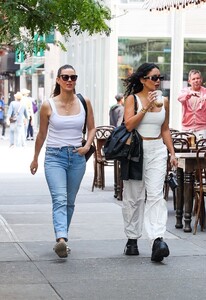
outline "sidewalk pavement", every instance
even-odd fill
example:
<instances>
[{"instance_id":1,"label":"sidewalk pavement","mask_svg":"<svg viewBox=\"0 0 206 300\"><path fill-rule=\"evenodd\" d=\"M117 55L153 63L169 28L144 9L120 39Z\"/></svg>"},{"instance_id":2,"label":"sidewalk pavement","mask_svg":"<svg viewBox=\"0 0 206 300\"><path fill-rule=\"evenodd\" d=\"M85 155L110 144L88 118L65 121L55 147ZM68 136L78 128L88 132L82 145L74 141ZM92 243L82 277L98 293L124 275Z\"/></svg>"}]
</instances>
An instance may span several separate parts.
<instances>
[{"instance_id":1,"label":"sidewalk pavement","mask_svg":"<svg viewBox=\"0 0 206 300\"><path fill-rule=\"evenodd\" d=\"M39 169L35 177L30 174L29 167L33 154L34 142L30 140L24 148L8 148L9 142L0 140L0 290L0 299L11 300L44 300L60 300L121 300L134 299L143 300L204 299L206 291L206 233L198 231L196 236L191 233L184 233L182 229L175 229L175 213L171 196L168 202L169 216L166 237L165 239L169 246L171 254L161 263L152 263L150 259L151 251L149 244L144 235L138 242L140 253L139 257L129 257L122 254L126 241L123 229L123 224L121 210L122 201L117 201L113 196L113 171L111 167L106 167L106 186L104 190L96 189L91 193L93 174L93 163L91 158L87 164L87 170L77 197L76 206L71 226L69 238L69 245L71 249L68 259L59 259L52 250L55 242L53 230L51 210L51 202L43 171L44 148L40 156Z\"/></svg>"}]
</instances>

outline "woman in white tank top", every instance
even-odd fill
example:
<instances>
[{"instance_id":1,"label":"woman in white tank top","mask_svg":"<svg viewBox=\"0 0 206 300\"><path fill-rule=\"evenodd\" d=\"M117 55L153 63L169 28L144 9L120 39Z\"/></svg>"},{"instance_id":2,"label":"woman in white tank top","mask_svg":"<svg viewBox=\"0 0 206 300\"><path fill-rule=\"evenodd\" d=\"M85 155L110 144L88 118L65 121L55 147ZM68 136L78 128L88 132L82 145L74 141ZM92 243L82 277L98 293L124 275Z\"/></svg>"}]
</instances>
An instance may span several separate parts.
<instances>
[{"instance_id":1,"label":"woman in white tank top","mask_svg":"<svg viewBox=\"0 0 206 300\"><path fill-rule=\"evenodd\" d=\"M137 241L142 234L143 225L152 248L151 261L159 262L169 255L169 249L167 245L163 240L164 234L166 230L167 212L166 200L163 197L163 186L166 174L167 154L167 149L171 156L170 161L172 166L177 166L177 162L169 129L169 106L168 99L164 98L162 106L158 105L157 101L157 94L156 90L160 88L160 82L163 78L157 65L150 63L143 63L130 77L125 80L126 84L126 92L125 111L124 118L126 127L130 131L136 128L142 137L143 141L143 168L141 180L134 180L136 174L132 174L128 180L124 180L123 201L123 205L122 209L124 221L124 227L126 235L128 239L124 252L127 255L139 255ZM137 114L134 113L134 94L136 98L138 106Z\"/></svg>"},{"instance_id":2,"label":"woman in white tank top","mask_svg":"<svg viewBox=\"0 0 206 300\"><path fill-rule=\"evenodd\" d=\"M77 77L76 73L73 67L69 65L65 65L58 69L55 87L52 98L42 104L40 115L40 125L35 144L35 151L33 160L30 166L31 173L35 174L38 168L38 158L42 147L47 137L46 148L45 161L44 165L45 169L45 175L52 199L53 207L53 222L56 239L54 250L59 257L63 258L67 257L70 250L67 245L69 228L74 210L76 196L86 169L86 162L85 155L89 150L94 138L96 129L95 129L93 112L90 100L85 97L87 108L87 143L82 148L82 131L85 120L85 111L81 102L75 93L75 88Z\"/></svg>"}]
</instances>

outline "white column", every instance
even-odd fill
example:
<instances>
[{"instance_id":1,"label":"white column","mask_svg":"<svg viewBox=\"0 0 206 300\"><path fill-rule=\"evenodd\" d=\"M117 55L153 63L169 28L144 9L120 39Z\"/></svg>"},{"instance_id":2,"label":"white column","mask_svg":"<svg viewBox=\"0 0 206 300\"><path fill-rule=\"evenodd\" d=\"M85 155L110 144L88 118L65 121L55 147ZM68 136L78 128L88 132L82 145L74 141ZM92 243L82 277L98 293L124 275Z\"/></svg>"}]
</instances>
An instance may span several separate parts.
<instances>
[{"instance_id":1,"label":"white column","mask_svg":"<svg viewBox=\"0 0 206 300\"><path fill-rule=\"evenodd\" d=\"M27 88L26 85L26 75L24 72L20 77L20 92L21 90L21 89L26 88Z\"/></svg>"},{"instance_id":2,"label":"white column","mask_svg":"<svg viewBox=\"0 0 206 300\"><path fill-rule=\"evenodd\" d=\"M8 79L6 79L5 78L3 87L4 89L3 93L5 104L8 104L8 95L9 91L8 86Z\"/></svg>"},{"instance_id":3,"label":"white column","mask_svg":"<svg viewBox=\"0 0 206 300\"><path fill-rule=\"evenodd\" d=\"M32 98L37 99L38 97L38 78L37 73L33 73L35 74L32 74L32 89L31 94Z\"/></svg>"},{"instance_id":4,"label":"white column","mask_svg":"<svg viewBox=\"0 0 206 300\"><path fill-rule=\"evenodd\" d=\"M38 98L38 78L37 73L33 73L35 74L32 74L32 86L31 97L35 100L39 99ZM39 126L38 121L38 112L33 116L34 118L33 124L34 128L34 131L37 132L38 124Z\"/></svg>"},{"instance_id":5,"label":"white column","mask_svg":"<svg viewBox=\"0 0 206 300\"><path fill-rule=\"evenodd\" d=\"M171 70L170 93L170 128L172 128L181 130L181 125L182 109L181 104L176 100L182 88L183 82L183 75L184 53L184 10L174 10L172 18L172 30L171 53Z\"/></svg>"}]
</instances>

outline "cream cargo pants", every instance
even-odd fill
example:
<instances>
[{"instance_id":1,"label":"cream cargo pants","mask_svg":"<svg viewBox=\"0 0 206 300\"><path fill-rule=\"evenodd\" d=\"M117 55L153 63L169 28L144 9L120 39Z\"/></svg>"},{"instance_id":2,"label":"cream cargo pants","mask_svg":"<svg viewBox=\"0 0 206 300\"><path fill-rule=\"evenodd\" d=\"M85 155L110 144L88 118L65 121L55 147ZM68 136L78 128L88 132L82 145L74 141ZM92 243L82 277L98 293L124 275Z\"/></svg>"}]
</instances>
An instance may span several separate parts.
<instances>
[{"instance_id":1,"label":"cream cargo pants","mask_svg":"<svg viewBox=\"0 0 206 300\"><path fill-rule=\"evenodd\" d=\"M161 138L156 140L143 140L143 181L133 180L124 181L123 202L122 210L124 222L124 228L127 238L132 239L138 239L142 234L143 225L148 238L152 244L154 240L159 237L163 237L166 230L167 214L167 207L165 199L163 197L163 187L166 173L167 157L167 149Z\"/></svg>"}]
</instances>

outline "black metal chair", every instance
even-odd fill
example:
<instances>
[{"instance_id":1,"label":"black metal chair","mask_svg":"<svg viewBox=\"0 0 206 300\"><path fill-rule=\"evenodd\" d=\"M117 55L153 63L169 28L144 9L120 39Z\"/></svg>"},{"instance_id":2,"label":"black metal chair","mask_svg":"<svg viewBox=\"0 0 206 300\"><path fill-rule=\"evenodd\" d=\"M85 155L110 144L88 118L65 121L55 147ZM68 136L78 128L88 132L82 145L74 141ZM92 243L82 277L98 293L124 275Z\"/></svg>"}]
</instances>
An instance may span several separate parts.
<instances>
[{"instance_id":1,"label":"black metal chair","mask_svg":"<svg viewBox=\"0 0 206 300\"><path fill-rule=\"evenodd\" d=\"M196 234L198 222L200 223L201 230L202 232L205 227L205 209L204 196L206 196L206 168L201 165L200 158L200 154L203 153L205 161L206 159L206 146L203 146L197 150L196 156L197 162L197 169L195 173L194 189L195 199L193 214L195 215L195 219L194 228L193 234Z\"/></svg>"},{"instance_id":2,"label":"black metal chair","mask_svg":"<svg viewBox=\"0 0 206 300\"><path fill-rule=\"evenodd\" d=\"M195 145L197 140L196 136L193 132L177 131L173 131L171 132L171 136L174 140L174 138L180 138L187 139L190 147L191 146L193 145L191 144Z\"/></svg>"},{"instance_id":3,"label":"black metal chair","mask_svg":"<svg viewBox=\"0 0 206 300\"><path fill-rule=\"evenodd\" d=\"M196 150L197 150L202 147L206 146L206 139L204 138L199 140L196 142Z\"/></svg>"},{"instance_id":4,"label":"black metal chair","mask_svg":"<svg viewBox=\"0 0 206 300\"><path fill-rule=\"evenodd\" d=\"M170 129L170 133L174 133L172 132L176 133L180 131L179 130L171 128Z\"/></svg>"},{"instance_id":5,"label":"black metal chair","mask_svg":"<svg viewBox=\"0 0 206 300\"><path fill-rule=\"evenodd\" d=\"M182 152L190 152L190 146L188 140L185 138L178 137L174 137L172 136L174 151L175 149L175 153Z\"/></svg>"},{"instance_id":6,"label":"black metal chair","mask_svg":"<svg viewBox=\"0 0 206 300\"><path fill-rule=\"evenodd\" d=\"M182 152L190 152L190 148L188 140L184 138L174 137L172 137L175 153ZM169 191L170 187L168 181L168 176L171 171L170 161L170 157L168 153L167 168L167 169L165 181L163 189L164 193L164 197L167 201L168 199ZM173 195L173 201L174 209L176 209L176 189L175 189L172 191ZM175 132L177 135L178 133L177 131L177 133Z\"/></svg>"},{"instance_id":7,"label":"black metal chair","mask_svg":"<svg viewBox=\"0 0 206 300\"><path fill-rule=\"evenodd\" d=\"M92 187L92 191L93 191L95 186L96 187L103 189L105 188L105 167L110 166L114 167L114 160L106 160L105 155L104 157L103 147L105 143L107 138L108 138L115 127L110 125L108 126L99 126L96 128L96 132L94 141L96 148L96 150L94 154L94 175Z\"/></svg>"}]
</instances>

